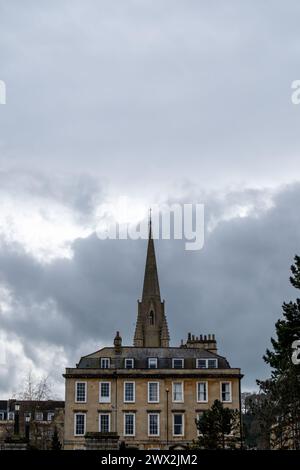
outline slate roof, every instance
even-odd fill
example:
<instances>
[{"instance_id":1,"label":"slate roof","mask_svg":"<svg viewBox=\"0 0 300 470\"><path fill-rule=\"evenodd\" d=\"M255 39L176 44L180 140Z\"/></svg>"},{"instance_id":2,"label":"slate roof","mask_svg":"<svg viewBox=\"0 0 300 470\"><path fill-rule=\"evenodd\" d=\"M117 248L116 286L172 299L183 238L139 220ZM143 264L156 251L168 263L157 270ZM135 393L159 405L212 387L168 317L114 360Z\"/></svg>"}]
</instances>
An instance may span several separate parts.
<instances>
[{"instance_id":1,"label":"slate roof","mask_svg":"<svg viewBox=\"0 0 300 470\"><path fill-rule=\"evenodd\" d=\"M158 358L158 369L165 369L172 368L172 358L184 358L184 369L191 369L196 368L196 359L218 359L218 369L229 369L230 366L227 360L223 357L204 349L196 348L173 347L165 348L150 348L128 347L122 347L121 353L116 354L114 347L106 347L89 355L82 357L77 365L77 368L100 368L100 358L106 357L111 359L111 368L124 368L125 358L134 358L134 369L148 369L148 357Z\"/></svg>"}]
</instances>

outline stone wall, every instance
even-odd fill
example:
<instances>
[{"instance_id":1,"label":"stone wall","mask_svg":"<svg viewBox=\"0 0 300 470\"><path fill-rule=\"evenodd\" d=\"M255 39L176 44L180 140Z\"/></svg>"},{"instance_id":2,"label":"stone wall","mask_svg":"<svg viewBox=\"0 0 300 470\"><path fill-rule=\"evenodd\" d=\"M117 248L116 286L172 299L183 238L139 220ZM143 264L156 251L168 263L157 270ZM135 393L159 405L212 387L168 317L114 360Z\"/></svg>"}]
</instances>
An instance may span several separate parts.
<instances>
[{"instance_id":1,"label":"stone wall","mask_svg":"<svg viewBox=\"0 0 300 470\"><path fill-rule=\"evenodd\" d=\"M85 447L85 437L74 437L74 415L76 411L86 412L86 432L98 433L99 427L99 412L111 413L111 431L115 432L126 445L137 445L141 449L159 448L166 449L170 446L179 444L187 445L197 438L197 431L195 420L198 413L211 407L215 399L220 399L220 381L230 381L232 385L232 403L226 403L226 407L233 409L239 409L239 380L229 375L232 370L227 369L228 376L224 373L222 378L214 377L218 371L216 370L208 376L203 375L198 377L182 377L187 371L173 371L174 377L163 377L158 370L156 378L146 377L151 371L145 370L143 376L128 378L103 377L102 380L107 380L111 382L111 402L105 404L99 403L99 384L100 378L72 378L66 380L65 440L64 449L78 449ZM136 413L136 436L123 436L124 414L127 410ZM160 435L156 437L148 436L148 415L151 411L160 413ZM82 380L87 382L87 403L74 403L76 380ZM209 396L207 403L198 403L196 397L196 383L202 380L208 381ZM148 391L148 381L157 381L160 385L160 403L148 403L147 397ZM172 382L174 381L184 381L184 403L172 403ZM173 436L173 415L175 411L184 413L184 436ZM124 403L124 381L134 381L136 385L135 403ZM169 389L167 406L167 393Z\"/></svg>"},{"instance_id":2,"label":"stone wall","mask_svg":"<svg viewBox=\"0 0 300 470\"><path fill-rule=\"evenodd\" d=\"M107 433L94 432L90 432L85 435L84 450L119 450L119 436L115 432Z\"/></svg>"}]
</instances>

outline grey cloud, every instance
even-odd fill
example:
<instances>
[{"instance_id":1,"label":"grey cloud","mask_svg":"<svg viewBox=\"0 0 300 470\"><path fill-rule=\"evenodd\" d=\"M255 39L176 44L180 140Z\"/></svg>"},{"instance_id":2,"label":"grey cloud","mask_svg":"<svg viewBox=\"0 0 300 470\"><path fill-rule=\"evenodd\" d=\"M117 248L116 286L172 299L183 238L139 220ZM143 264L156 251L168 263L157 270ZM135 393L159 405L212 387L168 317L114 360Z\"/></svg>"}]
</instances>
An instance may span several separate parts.
<instances>
[{"instance_id":1,"label":"grey cloud","mask_svg":"<svg viewBox=\"0 0 300 470\"><path fill-rule=\"evenodd\" d=\"M222 352L245 372L245 386L252 387L255 379L268 373L261 359L280 313L281 302L295 295L288 284L289 266L299 246L299 217L293 208L298 206L300 188L297 184L284 187L274 197L274 187L299 180L299 131L300 107L291 105L291 81L298 79L299 35L299 2L291 0L288 5L276 0L244 2L237 0L213 3L209 2L169 0L163 2L108 0L51 0L45 5L35 0L0 0L0 78L7 84L7 104L0 107L0 195L16 195L16 206L22 198L40 198L46 208L58 202L70 209L81 226L91 225L94 210L110 188L115 195L126 195L142 199L205 202L209 219L219 221L214 230L207 234L205 248L199 253L185 253L181 242L157 242L162 293L167 301L167 312L173 340L176 345L187 330L216 332ZM109 340L118 325L126 342L131 342L136 314L136 299L140 295L146 242L101 242L92 235L73 242L73 259L57 259L48 264L41 264L25 251L22 241L0 245L0 281L12 291L12 308L10 316L0 312L1 330L19 339L24 346L24 354L38 365L45 347L63 349L72 366L78 354ZM16 356L11 356L11 373L0 373L3 394L7 392L19 375ZM241 204L252 207L247 217L224 220L224 213ZM51 370L57 380L61 364ZM276 206L267 210L270 198Z\"/></svg>"},{"instance_id":2,"label":"grey cloud","mask_svg":"<svg viewBox=\"0 0 300 470\"><path fill-rule=\"evenodd\" d=\"M86 224L92 220L94 213L95 205L102 200L105 194L104 183L98 178L94 177L88 173L54 173L48 174L40 170L9 169L0 171L0 194L7 195L22 201L22 198L30 199L37 198L44 203L45 209L48 204L58 203L67 207L72 210L75 218L79 223Z\"/></svg>"},{"instance_id":3,"label":"grey cloud","mask_svg":"<svg viewBox=\"0 0 300 470\"><path fill-rule=\"evenodd\" d=\"M289 2L289 9L281 1L251 2L230 1L220 5L194 1L187 4L180 1L154 2L116 1L113 5L107 1L51 1L46 8L36 1L23 2L16 0L9 3L2 1L1 50L0 54L2 79L7 82L8 104L1 108L0 120L2 157L8 165L67 171L74 168L107 177L116 186L125 190L135 184L142 192L146 186L157 189L166 181L174 181L183 176L206 186L242 183L262 185L288 181L298 174L298 145L299 107L290 104L290 83L298 77L297 61L299 36L297 20L299 7L298 1Z\"/></svg>"},{"instance_id":4,"label":"grey cloud","mask_svg":"<svg viewBox=\"0 0 300 470\"><path fill-rule=\"evenodd\" d=\"M294 185L282 189L275 198L273 208L248 217L220 222L214 231L208 235L203 251L197 252L186 252L182 241L156 241L162 295L166 300L167 313L173 344L178 344L190 330L196 333L216 333L221 354L226 355L233 366L240 366L245 374L244 387L253 389L256 378L263 377L269 372L262 361L262 356L274 331L274 323L280 315L282 301L294 298L297 293L288 285L289 267L295 253L299 252L300 227L299 218L294 210L300 195L300 185ZM40 265L29 256L8 246L0 251L1 281L12 290L15 307L11 316L1 315L1 328L19 335L25 343L36 345L43 341L50 345L63 347L72 366L78 359L79 350L89 353L84 347L84 343L94 344L95 349L101 344L111 344L115 330L120 329L125 343L131 344L136 317L136 301L141 293L146 245L146 241L100 241L93 235L85 239L78 239L73 243L74 257L70 260L58 260L46 265ZM240 201L243 197L242 193L232 194L226 199ZM207 202L211 207L207 217L212 217L214 203L207 198ZM251 191L244 199L251 200ZM259 196L254 191L254 202ZM32 355L28 346L27 353Z\"/></svg>"}]
</instances>

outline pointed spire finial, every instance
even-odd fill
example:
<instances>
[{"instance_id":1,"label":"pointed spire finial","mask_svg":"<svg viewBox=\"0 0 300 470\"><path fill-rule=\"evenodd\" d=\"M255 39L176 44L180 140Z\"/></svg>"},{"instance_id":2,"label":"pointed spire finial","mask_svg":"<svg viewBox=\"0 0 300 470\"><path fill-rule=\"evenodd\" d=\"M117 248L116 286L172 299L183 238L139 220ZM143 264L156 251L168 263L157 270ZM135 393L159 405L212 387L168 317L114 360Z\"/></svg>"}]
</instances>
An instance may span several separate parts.
<instances>
[{"instance_id":1,"label":"pointed spire finial","mask_svg":"<svg viewBox=\"0 0 300 470\"><path fill-rule=\"evenodd\" d=\"M152 238L152 209L150 206L149 213L149 238Z\"/></svg>"},{"instance_id":2,"label":"pointed spire finial","mask_svg":"<svg viewBox=\"0 0 300 470\"><path fill-rule=\"evenodd\" d=\"M154 244L153 236L152 231L152 210L150 207L149 212L149 235L147 253L145 271L144 279L143 292L142 298L148 297L149 298L154 296L160 299L160 293L158 277Z\"/></svg>"}]
</instances>

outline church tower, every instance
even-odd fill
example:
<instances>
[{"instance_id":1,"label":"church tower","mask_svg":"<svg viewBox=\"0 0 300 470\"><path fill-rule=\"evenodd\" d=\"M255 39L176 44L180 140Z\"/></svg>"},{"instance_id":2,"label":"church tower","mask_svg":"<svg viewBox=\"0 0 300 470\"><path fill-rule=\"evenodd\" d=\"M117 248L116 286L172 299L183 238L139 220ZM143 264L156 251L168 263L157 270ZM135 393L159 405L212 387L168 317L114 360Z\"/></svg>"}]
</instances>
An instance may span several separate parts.
<instances>
[{"instance_id":1,"label":"church tower","mask_svg":"<svg viewBox=\"0 0 300 470\"><path fill-rule=\"evenodd\" d=\"M138 313L134 338L134 346L139 347L169 347L169 334L167 322L164 309L164 304L161 300L156 261L154 242L152 232L151 216L150 215L149 228L149 235L146 262L142 296L142 300L138 302Z\"/></svg>"}]
</instances>

